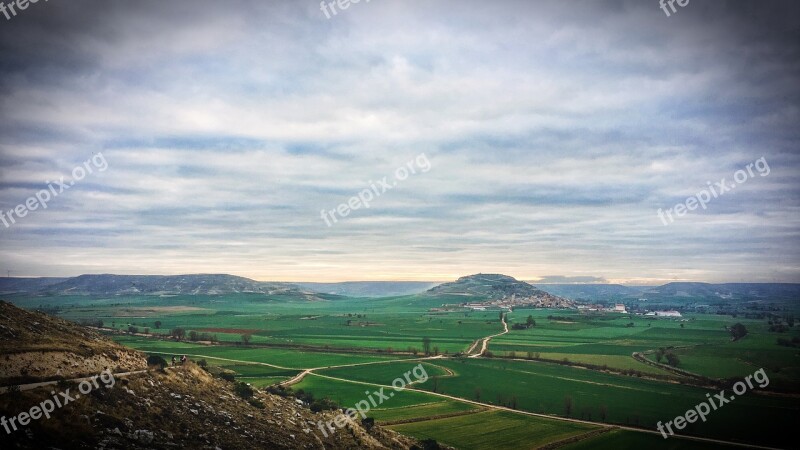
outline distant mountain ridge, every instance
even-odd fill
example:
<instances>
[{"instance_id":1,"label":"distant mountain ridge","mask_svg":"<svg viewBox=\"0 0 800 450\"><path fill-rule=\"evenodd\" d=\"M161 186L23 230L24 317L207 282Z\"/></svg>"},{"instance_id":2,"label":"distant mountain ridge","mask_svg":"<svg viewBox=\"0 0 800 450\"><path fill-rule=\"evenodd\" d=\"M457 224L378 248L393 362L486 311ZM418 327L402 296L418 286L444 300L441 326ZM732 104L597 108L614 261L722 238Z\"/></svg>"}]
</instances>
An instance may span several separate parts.
<instances>
[{"instance_id":1,"label":"distant mountain ridge","mask_svg":"<svg viewBox=\"0 0 800 450\"><path fill-rule=\"evenodd\" d=\"M455 281L441 284L433 282L374 282L310 283L263 282L225 274L141 275L88 274L67 278L52 277L32 278L0 277L0 295L159 295L163 294L184 295L211 295L244 294L285 295L314 301L334 298L333 295L352 297L382 297L412 295L455 295L493 299L502 299L514 295L525 298L547 295L580 302L616 302L644 299L651 301L756 301L774 299L792 301L800 299L800 284L786 283L731 283L673 282L658 286L629 286L614 284L532 284L502 274L479 274L462 277Z\"/></svg>"},{"instance_id":2,"label":"distant mountain ridge","mask_svg":"<svg viewBox=\"0 0 800 450\"><path fill-rule=\"evenodd\" d=\"M609 301L618 300L624 298L639 298L646 288L642 287L633 287L616 284L540 284L539 288L551 294L577 301L591 302L600 301Z\"/></svg>"},{"instance_id":3,"label":"distant mountain ridge","mask_svg":"<svg viewBox=\"0 0 800 450\"><path fill-rule=\"evenodd\" d=\"M786 283L725 283L717 284L697 282L672 282L658 286L627 286L615 284L543 284L538 287L552 294L578 301L588 302L601 301L651 300L668 301L690 300L695 301L718 301L722 300L739 301L782 300L800 299L800 284Z\"/></svg>"},{"instance_id":4,"label":"distant mountain ridge","mask_svg":"<svg viewBox=\"0 0 800 450\"><path fill-rule=\"evenodd\" d=\"M311 300L315 300L316 293L308 291L290 283L275 283L255 281L247 278L223 274L194 274L167 276L157 275L134 275L88 274L65 279L59 278L0 278L0 294L72 295L156 295L160 294L213 295L256 293L269 295L290 294L306 297Z\"/></svg>"}]
</instances>

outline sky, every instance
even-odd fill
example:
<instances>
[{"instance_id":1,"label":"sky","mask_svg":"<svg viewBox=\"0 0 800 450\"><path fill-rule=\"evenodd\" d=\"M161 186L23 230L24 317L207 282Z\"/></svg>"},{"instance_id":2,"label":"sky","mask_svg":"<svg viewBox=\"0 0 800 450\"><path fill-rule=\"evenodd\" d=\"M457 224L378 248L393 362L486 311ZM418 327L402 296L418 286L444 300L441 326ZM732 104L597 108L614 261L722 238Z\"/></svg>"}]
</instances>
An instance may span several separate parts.
<instances>
[{"instance_id":1,"label":"sky","mask_svg":"<svg viewBox=\"0 0 800 450\"><path fill-rule=\"evenodd\" d=\"M672 281L741 282L800 282L798 170L800 166L800 4L794 1L692 1L667 16L656 1L436 1L364 0L333 12L314 1L172 1L72 0L35 3L0 21L0 254L4 276L72 276L87 273L150 274L228 273L265 281L448 280L474 273L499 273L542 282L601 282L655 284Z\"/></svg>"}]
</instances>

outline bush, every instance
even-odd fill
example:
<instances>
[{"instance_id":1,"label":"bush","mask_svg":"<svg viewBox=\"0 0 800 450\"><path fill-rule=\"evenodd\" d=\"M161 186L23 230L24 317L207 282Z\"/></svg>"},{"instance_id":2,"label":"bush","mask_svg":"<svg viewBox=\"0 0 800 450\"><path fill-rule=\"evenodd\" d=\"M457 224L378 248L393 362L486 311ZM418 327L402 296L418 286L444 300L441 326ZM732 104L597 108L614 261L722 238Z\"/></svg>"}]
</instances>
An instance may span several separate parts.
<instances>
[{"instance_id":1,"label":"bush","mask_svg":"<svg viewBox=\"0 0 800 450\"><path fill-rule=\"evenodd\" d=\"M441 448L436 440L432 439L426 439L419 442L422 447L415 445L410 448L413 450L439 450Z\"/></svg>"},{"instance_id":2,"label":"bush","mask_svg":"<svg viewBox=\"0 0 800 450\"><path fill-rule=\"evenodd\" d=\"M202 360L198 361L198 366L204 369L208 367L208 364L206 360L204 359L200 359Z\"/></svg>"},{"instance_id":3,"label":"bush","mask_svg":"<svg viewBox=\"0 0 800 450\"><path fill-rule=\"evenodd\" d=\"M335 410L339 409L339 405L333 401L327 398L316 400L311 403L310 408L311 411L316 413L327 410Z\"/></svg>"},{"instance_id":4,"label":"bush","mask_svg":"<svg viewBox=\"0 0 800 450\"><path fill-rule=\"evenodd\" d=\"M366 429L367 433L371 431L375 424L375 422L374 418L366 417L361 420L361 422L362 426Z\"/></svg>"},{"instance_id":5,"label":"bush","mask_svg":"<svg viewBox=\"0 0 800 450\"><path fill-rule=\"evenodd\" d=\"M292 394L292 393L291 389L280 385L276 385L278 386L270 386L266 388L266 391L271 394L276 395L283 397L286 397Z\"/></svg>"},{"instance_id":6,"label":"bush","mask_svg":"<svg viewBox=\"0 0 800 450\"><path fill-rule=\"evenodd\" d=\"M309 392L305 392L302 388L294 394L295 398L299 399L309 404L313 402L314 398L313 394Z\"/></svg>"},{"instance_id":7,"label":"bush","mask_svg":"<svg viewBox=\"0 0 800 450\"><path fill-rule=\"evenodd\" d=\"M147 357L147 362L148 366L155 366L159 367L163 371L166 366L167 368L167 363L165 359L159 355L151 355Z\"/></svg>"},{"instance_id":8,"label":"bush","mask_svg":"<svg viewBox=\"0 0 800 450\"><path fill-rule=\"evenodd\" d=\"M263 409L266 407L264 403L259 400L255 398L248 399L248 401L250 405L259 409Z\"/></svg>"},{"instance_id":9,"label":"bush","mask_svg":"<svg viewBox=\"0 0 800 450\"><path fill-rule=\"evenodd\" d=\"M235 374L233 373L227 372L223 372L220 374L220 378L227 381L234 382L235 380Z\"/></svg>"},{"instance_id":10,"label":"bush","mask_svg":"<svg viewBox=\"0 0 800 450\"><path fill-rule=\"evenodd\" d=\"M237 382L234 387L234 392L242 398L245 399L250 399L254 397L255 393L251 386L243 382Z\"/></svg>"}]
</instances>

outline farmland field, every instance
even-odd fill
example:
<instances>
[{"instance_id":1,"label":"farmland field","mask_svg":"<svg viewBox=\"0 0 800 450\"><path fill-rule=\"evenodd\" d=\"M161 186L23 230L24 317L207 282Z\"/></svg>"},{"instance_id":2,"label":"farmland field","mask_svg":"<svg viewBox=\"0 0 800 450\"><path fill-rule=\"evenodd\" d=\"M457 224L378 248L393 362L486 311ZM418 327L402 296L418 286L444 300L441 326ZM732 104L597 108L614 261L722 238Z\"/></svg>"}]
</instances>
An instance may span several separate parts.
<instances>
[{"instance_id":1,"label":"farmland field","mask_svg":"<svg viewBox=\"0 0 800 450\"><path fill-rule=\"evenodd\" d=\"M654 430L657 422L668 421L705 399L705 394L714 390L693 386L693 379L634 359L632 353L641 352L655 363L655 349L668 348L680 359L679 369L711 378L745 377L762 367L777 390L796 390L800 367L795 349L779 346L762 321L692 313L679 320L661 320L618 314L584 314L574 310L520 309L506 314L508 324L524 322L530 315L536 325L526 329L514 329L491 340L488 349L493 358L457 358L478 339L503 331L497 311L460 311L431 313L427 310L449 300L417 296L364 299L341 298L317 303L248 295L155 297L137 296L106 298L68 297L57 304L48 298L27 299L28 306L57 308L59 315L77 321L99 319L118 343L167 358L182 354L234 372L237 378L259 388L285 382L308 368L314 371L291 387L351 408L368 394L422 364L429 379L370 409L369 416L397 430L419 438L433 438L456 447L468 449L530 447L582 434L608 423ZM682 434L781 446L786 444L779 432L798 420L798 407L793 398L748 392L701 423L689 424ZM587 437L564 448L607 448L641 446L657 449L691 449L696 443L627 431ZM595 426L534 417L489 408L495 406L595 422ZM179 328L218 340L213 344L171 339L171 330ZM752 331L745 338L732 342L726 327L741 321ZM422 361L426 350L439 358ZM758 427L747 426L751 417L757 417ZM242 343L243 335L251 336L249 344ZM450 394L453 400L430 393ZM459 399L480 402L482 407Z\"/></svg>"},{"instance_id":2,"label":"farmland field","mask_svg":"<svg viewBox=\"0 0 800 450\"><path fill-rule=\"evenodd\" d=\"M562 422L504 412L493 411L468 415L393 426L389 427L395 430L421 439L430 438L461 449L511 449L534 448L541 445L590 431L593 427L586 425Z\"/></svg>"}]
</instances>

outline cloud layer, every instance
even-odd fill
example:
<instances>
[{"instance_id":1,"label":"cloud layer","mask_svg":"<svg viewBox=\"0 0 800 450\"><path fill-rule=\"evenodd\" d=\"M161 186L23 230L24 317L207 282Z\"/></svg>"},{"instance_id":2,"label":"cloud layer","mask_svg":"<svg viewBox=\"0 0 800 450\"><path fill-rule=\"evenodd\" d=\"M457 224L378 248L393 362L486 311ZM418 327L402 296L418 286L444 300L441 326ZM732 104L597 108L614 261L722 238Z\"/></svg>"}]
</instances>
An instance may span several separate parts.
<instances>
[{"instance_id":1,"label":"cloud layer","mask_svg":"<svg viewBox=\"0 0 800 450\"><path fill-rule=\"evenodd\" d=\"M0 207L6 212L100 151L110 164L8 229L0 225L0 256L15 275L71 275L100 272L169 274L195 272L225 272L265 280L306 281L448 279L474 272L501 272L523 279L560 277L635 282L671 280L726 281L800 281L798 170L800 163L800 32L796 2L694 1L667 19L655 1L504 1L362 1L328 20L316 2L79 1L39 3L0 25ZM762 157L769 161L770 175L756 177L665 227L656 212L671 207ZM432 170L414 175L329 228L319 212L332 209L424 152Z\"/></svg>"}]
</instances>

